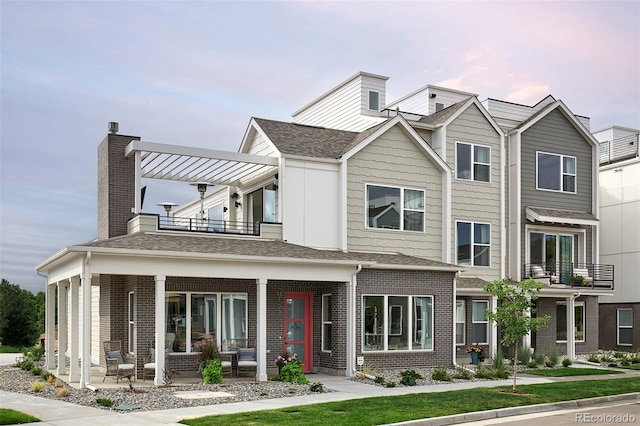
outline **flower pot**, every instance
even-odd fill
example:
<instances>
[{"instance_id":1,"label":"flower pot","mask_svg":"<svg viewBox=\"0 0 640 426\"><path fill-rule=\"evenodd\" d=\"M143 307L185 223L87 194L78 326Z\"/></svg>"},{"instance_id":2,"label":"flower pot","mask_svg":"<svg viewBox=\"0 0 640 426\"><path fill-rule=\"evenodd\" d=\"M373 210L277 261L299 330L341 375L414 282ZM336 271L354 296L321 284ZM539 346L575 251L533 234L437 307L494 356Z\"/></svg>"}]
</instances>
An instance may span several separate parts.
<instances>
[{"instance_id":1,"label":"flower pot","mask_svg":"<svg viewBox=\"0 0 640 426\"><path fill-rule=\"evenodd\" d=\"M472 352L470 353L471 357L471 364L474 365L478 365L479 361L479 353L476 352Z\"/></svg>"}]
</instances>

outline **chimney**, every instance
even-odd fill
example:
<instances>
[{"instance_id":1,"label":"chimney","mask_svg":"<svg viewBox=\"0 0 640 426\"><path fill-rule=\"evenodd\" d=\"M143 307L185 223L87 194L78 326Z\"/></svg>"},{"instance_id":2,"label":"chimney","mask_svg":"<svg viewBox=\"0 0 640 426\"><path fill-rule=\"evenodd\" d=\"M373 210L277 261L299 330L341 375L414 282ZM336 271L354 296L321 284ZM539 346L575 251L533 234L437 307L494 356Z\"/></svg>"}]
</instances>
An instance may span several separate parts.
<instances>
[{"instance_id":1,"label":"chimney","mask_svg":"<svg viewBox=\"0 0 640 426\"><path fill-rule=\"evenodd\" d=\"M98 240L105 239L127 234L127 223L134 216L131 211L135 203L135 162L133 157L125 157L125 148L133 140L140 140L141 137L121 135L117 134L119 125L115 122L110 122L108 126L109 132L98 148Z\"/></svg>"}]
</instances>

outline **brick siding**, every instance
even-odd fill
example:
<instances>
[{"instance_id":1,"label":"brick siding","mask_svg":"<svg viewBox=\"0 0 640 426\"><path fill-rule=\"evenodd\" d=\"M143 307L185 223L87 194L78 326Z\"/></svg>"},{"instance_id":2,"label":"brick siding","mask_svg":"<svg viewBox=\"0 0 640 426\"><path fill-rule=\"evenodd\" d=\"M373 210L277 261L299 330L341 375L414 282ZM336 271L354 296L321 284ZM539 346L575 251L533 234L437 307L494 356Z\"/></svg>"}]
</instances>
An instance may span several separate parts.
<instances>
[{"instance_id":1,"label":"brick siding","mask_svg":"<svg viewBox=\"0 0 640 426\"><path fill-rule=\"evenodd\" d=\"M634 351L640 349L640 303L603 303L599 305L599 314L601 321L599 325L600 348L608 350L627 351ZM621 308L632 309L633 320L632 325L632 345L617 345L617 339L618 334L617 325L617 309Z\"/></svg>"}]
</instances>

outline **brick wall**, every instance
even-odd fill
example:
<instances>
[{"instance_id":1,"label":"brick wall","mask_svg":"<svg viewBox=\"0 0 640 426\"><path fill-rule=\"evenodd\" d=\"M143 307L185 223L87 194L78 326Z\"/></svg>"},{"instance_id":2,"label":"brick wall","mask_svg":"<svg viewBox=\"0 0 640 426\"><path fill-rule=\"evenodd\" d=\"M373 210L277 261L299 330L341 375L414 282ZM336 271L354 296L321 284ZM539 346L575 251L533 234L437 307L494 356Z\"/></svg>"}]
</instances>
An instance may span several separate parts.
<instances>
[{"instance_id":1,"label":"brick wall","mask_svg":"<svg viewBox=\"0 0 640 426\"><path fill-rule=\"evenodd\" d=\"M608 350L627 351L634 351L640 349L640 303L603 303L599 305L600 322L599 326L600 348ZM617 326L617 309L621 308L632 309L633 320L633 324L632 346L617 344L617 337L618 333Z\"/></svg>"}]
</instances>

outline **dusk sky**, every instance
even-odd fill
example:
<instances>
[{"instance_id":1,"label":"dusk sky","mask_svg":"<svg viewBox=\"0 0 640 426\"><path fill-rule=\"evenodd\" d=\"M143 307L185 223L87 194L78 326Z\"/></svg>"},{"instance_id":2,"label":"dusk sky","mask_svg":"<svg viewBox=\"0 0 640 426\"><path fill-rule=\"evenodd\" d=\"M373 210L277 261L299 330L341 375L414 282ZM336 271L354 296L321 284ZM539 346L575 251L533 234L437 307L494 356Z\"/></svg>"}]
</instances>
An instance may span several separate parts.
<instances>
[{"instance_id":1,"label":"dusk sky","mask_svg":"<svg viewBox=\"0 0 640 426\"><path fill-rule=\"evenodd\" d=\"M0 277L35 292L44 290L44 279L36 274L33 267L65 246L87 242L97 237L97 147L107 133L108 121L120 122L120 134L141 136L146 141L237 151L251 116L290 121L291 113L360 70L387 76L387 101L393 101L429 83L479 94L480 101L488 97L532 105L548 94L562 100L576 114L591 117L591 131L614 124L640 129L640 1L432 2L266 2L16 1L0 0L1 23ZM171 201L182 204L198 196L194 188L184 183L148 190L143 211L162 213L156 202Z\"/></svg>"}]
</instances>

